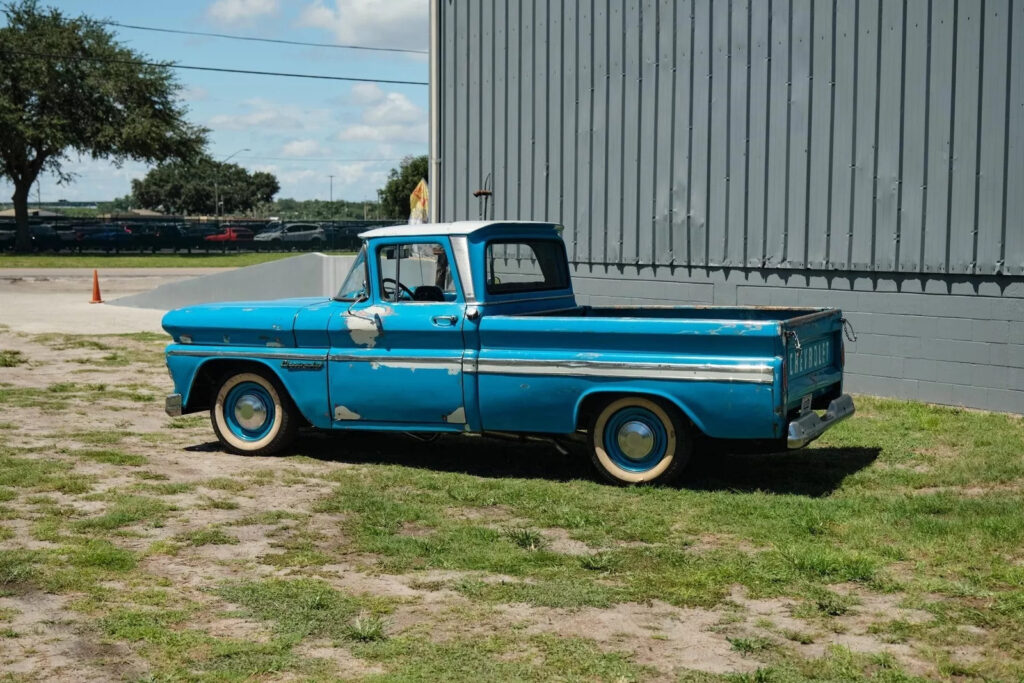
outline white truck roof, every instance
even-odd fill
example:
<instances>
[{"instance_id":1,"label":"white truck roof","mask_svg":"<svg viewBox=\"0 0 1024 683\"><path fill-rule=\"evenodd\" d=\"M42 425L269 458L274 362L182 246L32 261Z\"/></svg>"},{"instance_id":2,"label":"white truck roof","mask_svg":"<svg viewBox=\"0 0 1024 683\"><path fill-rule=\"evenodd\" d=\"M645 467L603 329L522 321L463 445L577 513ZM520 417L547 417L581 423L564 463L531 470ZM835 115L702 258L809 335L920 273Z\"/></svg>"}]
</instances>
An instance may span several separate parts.
<instances>
[{"instance_id":1,"label":"white truck roof","mask_svg":"<svg viewBox=\"0 0 1024 683\"><path fill-rule=\"evenodd\" d=\"M489 221L462 221L447 223L408 225L400 225L377 228L361 233L358 237L365 238L416 236L441 236L468 235L479 230L492 226L499 225L517 228L541 228L548 229L559 226L555 223L536 221L518 221L493 220Z\"/></svg>"}]
</instances>

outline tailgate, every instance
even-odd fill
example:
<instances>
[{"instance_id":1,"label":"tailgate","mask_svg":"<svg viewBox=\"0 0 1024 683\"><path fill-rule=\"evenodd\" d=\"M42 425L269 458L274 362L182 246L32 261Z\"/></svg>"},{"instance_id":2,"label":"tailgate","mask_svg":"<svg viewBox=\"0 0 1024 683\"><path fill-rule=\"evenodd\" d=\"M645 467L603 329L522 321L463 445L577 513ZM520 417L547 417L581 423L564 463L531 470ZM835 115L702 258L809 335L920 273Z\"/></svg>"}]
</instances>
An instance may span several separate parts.
<instances>
[{"instance_id":1,"label":"tailgate","mask_svg":"<svg viewBox=\"0 0 1024 683\"><path fill-rule=\"evenodd\" d=\"M816 409L826 407L829 401L841 395L843 353L842 314L839 310L829 309L784 321L782 325L785 360L785 407L787 412L800 408L805 396L810 396L812 407Z\"/></svg>"}]
</instances>

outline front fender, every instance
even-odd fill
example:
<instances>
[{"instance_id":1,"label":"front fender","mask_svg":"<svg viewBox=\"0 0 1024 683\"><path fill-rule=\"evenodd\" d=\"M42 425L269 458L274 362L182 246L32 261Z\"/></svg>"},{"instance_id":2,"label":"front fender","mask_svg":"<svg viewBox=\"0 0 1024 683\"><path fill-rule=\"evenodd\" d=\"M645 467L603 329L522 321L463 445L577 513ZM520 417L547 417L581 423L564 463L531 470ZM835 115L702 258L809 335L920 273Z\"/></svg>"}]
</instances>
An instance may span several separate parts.
<instances>
[{"instance_id":1,"label":"front fender","mask_svg":"<svg viewBox=\"0 0 1024 683\"><path fill-rule=\"evenodd\" d=\"M299 411L314 427L329 428L331 424L327 396L327 355L324 349L284 349L280 351L260 350L247 351L171 344L167 350L167 364L177 393L182 395L183 413L197 412L207 407L208 397L200 395L204 388L208 391L223 374L255 365L267 370L277 377Z\"/></svg>"}]
</instances>

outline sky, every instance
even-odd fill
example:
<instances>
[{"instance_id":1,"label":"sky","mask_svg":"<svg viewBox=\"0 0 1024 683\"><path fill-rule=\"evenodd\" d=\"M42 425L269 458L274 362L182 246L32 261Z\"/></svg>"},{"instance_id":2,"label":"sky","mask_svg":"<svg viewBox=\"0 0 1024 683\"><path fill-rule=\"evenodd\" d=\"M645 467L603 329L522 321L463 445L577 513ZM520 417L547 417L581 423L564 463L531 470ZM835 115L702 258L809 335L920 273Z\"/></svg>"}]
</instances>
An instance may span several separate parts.
<instances>
[{"instance_id":1,"label":"sky","mask_svg":"<svg viewBox=\"0 0 1024 683\"><path fill-rule=\"evenodd\" d=\"M374 200L389 171L406 155L428 153L428 90L426 86L360 83L176 70L190 121L210 128L208 150L213 158L237 163L251 171L270 171L282 185L277 198L329 199L333 174L333 199ZM42 0L69 15L83 14L123 24L321 43L428 49L428 0ZM152 58L199 66L427 82L427 55L299 46L231 40L110 27L121 43ZM119 169L109 162L73 158L65 165L78 176L70 185L58 185L54 177L42 176L38 190L42 202L104 200L129 194L131 178L143 177L149 166L129 162ZM0 179L0 201L8 201L14 188Z\"/></svg>"}]
</instances>

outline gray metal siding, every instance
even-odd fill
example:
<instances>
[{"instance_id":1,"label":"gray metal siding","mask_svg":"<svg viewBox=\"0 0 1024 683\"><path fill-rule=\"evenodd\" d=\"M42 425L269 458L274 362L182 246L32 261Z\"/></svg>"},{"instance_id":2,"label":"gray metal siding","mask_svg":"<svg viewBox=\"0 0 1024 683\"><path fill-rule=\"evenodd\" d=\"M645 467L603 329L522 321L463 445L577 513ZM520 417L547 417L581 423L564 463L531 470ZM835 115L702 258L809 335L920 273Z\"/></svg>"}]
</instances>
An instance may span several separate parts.
<instances>
[{"instance_id":1,"label":"gray metal siding","mask_svg":"<svg viewBox=\"0 0 1024 683\"><path fill-rule=\"evenodd\" d=\"M1000 275L1024 275L1024 0L633 0L467 1L439 2L441 47L441 214L446 220L480 216L480 202L471 196L491 173L494 187L490 216L562 221L573 262L621 266L646 264L854 271Z\"/></svg>"},{"instance_id":2,"label":"gray metal siding","mask_svg":"<svg viewBox=\"0 0 1024 683\"><path fill-rule=\"evenodd\" d=\"M846 387L850 391L1024 414L1024 282L1001 282L978 286L972 283L934 280L926 282L912 275L874 278L840 277L818 272L709 270L695 269L679 282L661 268L627 267L620 273L606 273L604 267L576 266L572 274L579 302L593 305L624 304L684 303L726 305L825 306L840 307L857 330L857 342L847 343Z\"/></svg>"},{"instance_id":3,"label":"gray metal siding","mask_svg":"<svg viewBox=\"0 0 1024 683\"><path fill-rule=\"evenodd\" d=\"M582 303L703 303L721 305L804 305L841 307L861 336L848 346L847 387L855 391L1024 414L1024 0L497 0L493 3L441 0L437 18L441 36L440 177L436 192L442 220L478 218L481 205L472 195L492 173L494 194L487 217L553 220L563 223L578 297Z\"/></svg>"}]
</instances>

